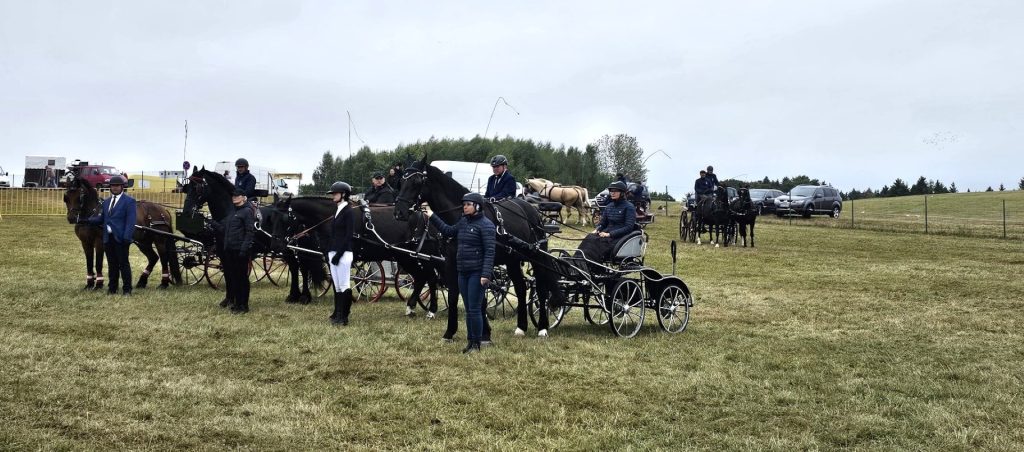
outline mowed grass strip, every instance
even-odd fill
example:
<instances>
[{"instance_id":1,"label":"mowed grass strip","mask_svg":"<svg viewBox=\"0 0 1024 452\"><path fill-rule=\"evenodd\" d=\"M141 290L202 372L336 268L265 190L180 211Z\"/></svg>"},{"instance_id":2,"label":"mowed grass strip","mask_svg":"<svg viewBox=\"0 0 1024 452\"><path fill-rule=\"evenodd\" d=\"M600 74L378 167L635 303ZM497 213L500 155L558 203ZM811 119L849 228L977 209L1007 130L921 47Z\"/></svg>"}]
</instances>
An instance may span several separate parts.
<instances>
[{"instance_id":1,"label":"mowed grass strip","mask_svg":"<svg viewBox=\"0 0 1024 452\"><path fill-rule=\"evenodd\" d=\"M3 317L0 322L0 444L9 449L330 448L377 449L835 449L1021 449L1024 445L1021 334L1024 246L1018 241L796 227L776 223L760 225L756 249L679 244L677 269L698 299L688 331L674 336L660 331L651 311L639 336L629 340L615 339L605 327L589 326L575 309L547 340L513 337L514 320L494 321L496 345L470 358L459 354L463 343L441 344L444 320L406 319L397 299L355 306L352 326L329 327L330 300L304 306L283 304L286 291L262 281L253 285L252 313L236 317L215 306L223 294L203 286L140 290L130 299L83 291L84 259L68 224L52 218L5 218L0 224ZM675 211L653 223L647 265L670 273L669 242L679 234ZM141 255L133 251L135 276L142 270Z\"/></svg>"}]
</instances>

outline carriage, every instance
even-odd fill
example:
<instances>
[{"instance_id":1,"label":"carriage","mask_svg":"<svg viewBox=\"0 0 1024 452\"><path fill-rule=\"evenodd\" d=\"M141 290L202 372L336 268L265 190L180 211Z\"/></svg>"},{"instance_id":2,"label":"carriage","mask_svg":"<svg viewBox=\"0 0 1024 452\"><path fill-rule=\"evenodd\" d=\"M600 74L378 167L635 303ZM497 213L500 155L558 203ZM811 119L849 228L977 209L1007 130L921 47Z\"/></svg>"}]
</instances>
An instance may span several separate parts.
<instances>
[{"instance_id":1,"label":"carriage","mask_svg":"<svg viewBox=\"0 0 1024 452\"><path fill-rule=\"evenodd\" d=\"M608 325L613 333L621 337L633 337L640 331L648 310L653 312L662 330L671 333L680 333L687 328L694 300L688 287L682 279L673 275L664 275L643 263L649 239L647 233L638 226L636 230L619 239L612 250L612 257L604 262L587 258L581 250L553 249L530 261L531 268L555 272L558 276L558 285L565 298L561 303L548 302L550 329L558 326L573 308L582 309L584 320L595 325ZM531 321L537 326L540 315L535 285L531 283L528 303ZM488 313L501 307L499 303L488 303ZM671 255L675 259L674 242Z\"/></svg>"}]
</instances>

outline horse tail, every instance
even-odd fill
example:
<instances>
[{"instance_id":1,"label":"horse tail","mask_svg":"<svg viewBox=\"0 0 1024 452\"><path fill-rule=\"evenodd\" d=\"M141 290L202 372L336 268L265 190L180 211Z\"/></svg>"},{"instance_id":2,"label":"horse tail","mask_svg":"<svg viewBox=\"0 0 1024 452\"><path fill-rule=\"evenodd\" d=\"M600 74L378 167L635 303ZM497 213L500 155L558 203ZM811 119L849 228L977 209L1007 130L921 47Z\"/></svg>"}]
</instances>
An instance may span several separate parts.
<instances>
[{"instance_id":1,"label":"horse tail","mask_svg":"<svg viewBox=\"0 0 1024 452\"><path fill-rule=\"evenodd\" d=\"M308 269L310 277L315 287L320 287L327 279L327 274L325 270L324 260L322 256L303 253L302 252L298 259L300 260L302 266Z\"/></svg>"}]
</instances>

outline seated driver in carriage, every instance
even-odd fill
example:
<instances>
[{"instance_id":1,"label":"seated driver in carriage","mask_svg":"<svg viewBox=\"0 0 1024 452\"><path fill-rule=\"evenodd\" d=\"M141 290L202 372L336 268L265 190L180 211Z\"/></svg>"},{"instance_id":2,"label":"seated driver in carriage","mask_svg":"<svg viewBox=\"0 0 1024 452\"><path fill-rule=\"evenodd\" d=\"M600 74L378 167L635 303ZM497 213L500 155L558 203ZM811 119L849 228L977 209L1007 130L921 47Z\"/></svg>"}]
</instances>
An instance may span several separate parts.
<instances>
[{"instance_id":1,"label":"seated driver in carriage","mask_svg":"<svg viewBox=\"0 0 1024 452\"><path fill-rule=\"evenodd\" d=\"M371 187L363 195L363 199L369 204L385 204L392 205L395 201L395 194L393 189L385 181L385 177L383 172L377 171L372 174Z\"/></svg>"},{"instance_id":2,"label":"seated driver in carriage","mask_svg":"<svg viewBox=\"0 0 1024 452\"><path fill-rule=\"evenodd\" d=\"M636 222L636 211L634 205L626 200L626 184L620 181L614 181L607 188L609 192L609 202L601 211L601 219L594 231L586 236L577 248L583 252L585 257L590 260L599 262L608 260L616 242L621 238L634 230Z\"/></svg>"},{"instance_id":3,"label":"seated driver in carriage","mask_svg":"<svg viewBox=\"0 0 1024 452\"><path fill-rule=\"evenodd\" d=\"M707 171L701 169L699 178L695 180L694 191L696 202L696 206L701 206L708 199L713 198L715 188L711 180L707 176Z\"/></svg>"}]
</instances>

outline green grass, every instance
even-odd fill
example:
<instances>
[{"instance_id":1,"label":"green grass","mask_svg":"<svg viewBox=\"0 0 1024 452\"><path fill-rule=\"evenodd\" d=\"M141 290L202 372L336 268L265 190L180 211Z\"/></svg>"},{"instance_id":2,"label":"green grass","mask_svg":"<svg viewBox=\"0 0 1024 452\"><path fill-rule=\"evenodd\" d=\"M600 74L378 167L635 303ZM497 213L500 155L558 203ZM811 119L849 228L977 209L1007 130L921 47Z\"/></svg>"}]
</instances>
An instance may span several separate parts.
<instances>
[{"instance_id":1,"label":"green grass","mask_svg":"<svg viewBox=\"0 0 1024 452\"><path fill-rule=\"evenodd\" d=\"M546 339L512 337L513 321L495 321L495 345L470 358L458 353L463 344L440 344L443 322L401 317L403 306L395 301L355 305L352 326L337 329L326 324L330 304L285 305L284 290L261 282L253 286L252 313L235 317L214 306L222 294L200 286L141 290L130 300L81 291L83 259L69 227L61 218L16 218L0 220L3 248L0 299L6 304L0 325L0 443L3 449L334 449L836 449L1015 450L1024 449L1022 320L1024 245L1019 241L794 227L776 221L760 225L756 250L680 244L678 270L698 298L689 330L679 335L662 334L650 317L636 339L615 339L606 328L587 325L577 309ZM669 273L668 243L677 235L677 211L654 223L647 264Z\"/></svg>"},{"instance_id":2,"label":"green grass","mask_svg":"<svg viewBox=\"0 0 1024 452\"><path fill-rule=\"evenodd\" d=\"M927 217L927 233L932 234L1002 238L1004 234L1004 201L1005 205L1005 238L1024 239L1024 190L1000 192L981 192L931 195L927 195L927 216L925 208L925 195L844 201L843 211L839 220L816 216L809 220L798 217L778 219L771 215L765 216L760 221L767 223L783 222L787 224L866 229L880 231L925 233Z\"/></svg>"}]
</instances>

